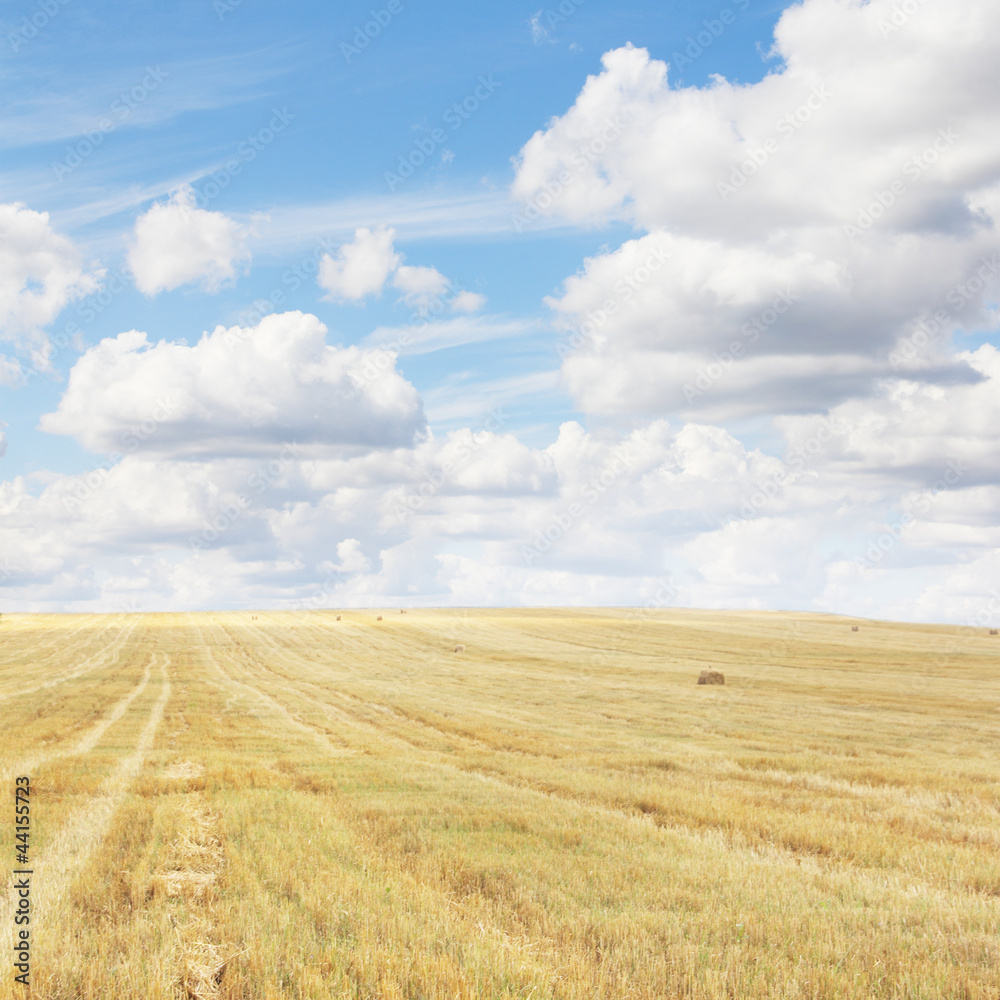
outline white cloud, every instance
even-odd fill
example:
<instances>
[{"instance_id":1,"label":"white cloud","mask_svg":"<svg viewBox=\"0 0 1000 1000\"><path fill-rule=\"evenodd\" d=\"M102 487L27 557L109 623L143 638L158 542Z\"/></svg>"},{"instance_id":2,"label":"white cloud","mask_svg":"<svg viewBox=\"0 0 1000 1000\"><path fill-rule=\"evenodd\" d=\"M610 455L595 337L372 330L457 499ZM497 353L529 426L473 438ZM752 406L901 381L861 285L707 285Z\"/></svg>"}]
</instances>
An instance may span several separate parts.
<instances>
[{"instance_id":1,"label":"white cloud","mask_svg":"<svg viewBox=\"0 0 1000 1000\"><path fill-rule=\"evenodd\" d=\"M353 242L341 245L336 259L326 253L321 260L317 279L319 284L328 294L325 298L331 301L359 301L369 295L379 294L389 276L399 265L401 258L393 249L395 231L390 228L381 227L373 231L363 227L356 229Z\"/></svg>"},{"instance_id":2,"label":"white cloud","mask_svg":"<svg viewBox=\"0 0 1000 1000\"><path fill-rule=\"evenodd\" d=\"M548 30L542 25L541 20L543 11L539 10L530 18L529 25L533 43L538 44L544 41L551 41Z\"/></svg>"},{"instance_id":3,"label":"white cloud","mask_svg":"<svg viewBox=\"0 0 1000 1000\"><path fill-rule=\"evenodd\" d=\"M82 256L69 239L54 232L50 226L48 213L32 211L21 203L0 204L0 340L10 341L20 349L34 349L41 360L48 356L49 348L44 330L68 304L98 289L104 271L84 265ZM9 378L11 373L9 360L3 370Z\"/></svg>"},{"instance_id":4,"label":"white cloud","mask_svg":"<svg viewBox=\"0 0 1000 1000\"><path fill-rule=\"evenodd\" d=\"M665 66L634 47L612 51L570 108L523 149L513 191L527 203L520 215L583 225L608 216L630 217L635 236L588 259L547 302L558 329L563 381L587 419L565 422L548 447L533 447L509 431L513 399L556 398L558 372L493 373L490 382L459 371L425 393L439 435L425 428L422 399L395 371L395 355L527 332L524 321L454 315L483 306L475 292L453 295L451 318L416 327L378 328L360 348L331 348L316 317L284 313L248 331L218 329L191 348L129 332L88 351L73 369L63 399L42 425L99 451L126 452L79 476L44 475L0 483L0 550L16 568L13 606L87 609L137 597L148 606L445 604L635 604L791 608L1000 625L999 352L981 341L997 322L996 220L1000 218L1000 132L991 82L1000 44L1000 10L967 0L921 7L896 31L889 30L894 0L807 0L784 11L776 31L781 67L757 84L670 88ZM432 267L405 266L385 228L363 230L324 263L319 282L333 300L358 301L392 284L412 305L445 293L448 279ZM358 209L349 222L393 217ZM296 235L318 222L297 216Z\"/></svg>"},{"instance_id":5,"label":"white cloud","mask_svg":"<svg viewBox=\"0 0 1000 1000\"><path fill-rule=\"evenodd\" d=\"M448 279L433 267L400 265L393 278L393 286L403 293L405 302L412 307L425 310L437 299L444 295L451 285Z\"/></svg>"},{"instance_id":6,"label":"white cloud","mask_svg":"<svg viewBox=\"0 0 1000 1000\"><path fill-rule=\"evenodd\" d=\"M43 416L39 427L47 432L74 436L84 447L97 452L130 451L184 455L256 454L294 442L306 447L389 446L411 442L425 427L420 400L412 386L396 373L382 351L378 355L355 347L337 348L326 345L326 327L313 315L292 312L267 316L257 326L245 329L218 327L190 348L183 341L150 343L145 333L132 331L102 341L83 355L73 367L65 393L56 411Z\"/></svg>"},{"instance_id":7,"label":"white cloud","mask_svg":"<svg viewBox=\"0 0 1000 1000\"><path fill-rule=\"evenodd\" d=\"M468 291L453 292L452 282L434 267L402 264L403 256L394 249L395 229L383 227L373 230L364 227L356 229L353 242L342 244L335 257L325 253L320 261L317 282L328 293L324 298L329 301L359 301L367 296L380 294L391 276L391 285L402 293L402 300L420 315L426 315L430 310L441 311L450 294L450 306L453 311L464 313L475 312L485 304L485 297Z\"/></svg>"},{"instance_id":8,"label":"white cloud","mask_svg":"<svg viewBox=\"0 0 1000 1000\"><path fill-rule=\"evenodd\" d=\"M486 297L478 293L472 292L464 289L454 296L451 302L451 307L453 311L463 313L472 313L481 309L486 304Z\"/></svg>"},{"instance_id":9,"label":"white cloud","mask_svg":"<svg viewBox=\"0 0 1000 1000\"><path fill-rule=\"evenodd\" d=\"M1000 11L966 0L946 6L926 6L900 30L884 38L878 24L893 17L894 0L807 0L784 11L775 30L775 52L785 65L753 85L736 85L718 77L707 87L670 89L666 63L650 59L646 50L628 47L605 53L603 73L589 78L572 108L524 145L513 192L520 199L539 198L538 211L584 221L628 203L638 224L648 229L664 224L675 232L751 240L788 228L835 226L838 231L898 176L906 189L882 214L879 230L961 232L976 221L965 200L968 193L994 183L1000 140L994 129L995 107L984 83L1000 51ZM742 184L731 184L734 168L746 176ZM937 141L938 151L921 157Z\"/></svg>"},{"instance_id":10,"label":"white cloud","mask_svg":"<svg viewBox=\"0 0 1000 1000\"><path fill-rule=\"evenodd\" d=\"M216 291L225 284L236 280L238 273L248 268L251 256L246 246L249 230L223 214L196 207L196 194L188 184L175 191L167 202L155 204L136 221L133 241L128 252L128 264L139 290L148 297L196 282L208 291Z\"/></svg>"},{"instance_id":11,"label":"white cloud","mask_svg":"<svg viewBox=\"0 0 1000 1000\"><path fill-rule=\"evenodd\" d=\"M338 543L336 549L340 562L335 568L341 573L354 573L371 571L371 562L363 553L359 539L349 538Z\"/></svg>"},{"instance_id":12,"label":"white cloud","mask_svg":"<svg viewBox=\"0 0 1000 1000\"><path fill-rule=\"evenodd\" d=\"M976 350L958 354L980 378L979 382L962 386L928 385L910 381L895 380L884 385L873 398L847 401L831 410L831 418L841 429L824 452L825 461L856 478L861 476L926 483L938 479L952 465L959 469L965 485L1000 480L1000 349L986 343ZM821 419L813 416L779 418L777 422L793 448L814 434Z\"/></svg>"},{"instance_id":13,"label":"white cloud","mask_svg":"<svg viewBox=\"0 0 1000 1000\"><path fill-rule=\"evenodd\" d=\"M675 430L660 420L626 433L592 433L569 421L547 449L529 447L505 430L501 416L442 436L419 438L400 446L275 452L258 436L256 453L185 457L150 445L78 476L49 476L36 496L22 479L0 484L0 549L19 570L11 583L15 608L92 608L136 600L139 607L199 607L246 603L296 607L314 599L325 606L396 604L660 603L713 607L785 607L958 620L987 606L995 578L997 486L958 481L936 488L931 476L912 475L905 483L860 483L801 438L784 459L748 448L721 428L690 423ZM855 564L907 510L912 517L884 557L862 574ZM958 560L950 546L960 541L975 558ZM827 434L820 443L836 458L836 443Z\"/></svg>"},{"instance_id":14,"label":"white cloud","mask_svg":"<svg viewBox=\"0 0 1000 1000\"><path fill-rule=\"evenodd\" d=\"M906 377L941 385L975 381L969 360L948 354L951 331L996 328L995 222L1000 219L1000 122L986 81L1000 57L1000 10L971 1L922 7L896 31L893 0L807 0L784 11L776 29L775 51L784 64L755 85L736 85L718 77L705 87L670 88L667 65L630 46L605 54L602 73L588 78L572 108L530 139L519 156L513 194L523 201L520 225L548 216L580 224L624 213L648 234L589 260L550 302L564 331L564 375L581 409L598 413L680 413L701 419L825 409L846 399L871 397L883 380L902 373L893 353L928 318L941 311L941 334L908 366ZM989 272L973 295L958 294L974 275Z\"/></svg>"}]
</instances>

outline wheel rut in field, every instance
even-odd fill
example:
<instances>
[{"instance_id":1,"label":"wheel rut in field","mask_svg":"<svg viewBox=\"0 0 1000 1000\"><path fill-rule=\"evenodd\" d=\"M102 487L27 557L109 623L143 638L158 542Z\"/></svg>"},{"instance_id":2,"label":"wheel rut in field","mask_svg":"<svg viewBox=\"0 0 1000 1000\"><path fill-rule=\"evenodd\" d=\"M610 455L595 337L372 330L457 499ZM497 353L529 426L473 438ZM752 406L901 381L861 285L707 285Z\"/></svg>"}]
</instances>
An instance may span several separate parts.
<instances>
[{"instance_id":1,"label":"wheel rut in field","mask_svg":"<svg viewBox=\"0 0 1000 1000\"><path fill-rule=\"evenodd\" d=\"M776 840L755 838L750 832L726 829L719 821L643 808L642 803L602 801L587 793L513 773L505 765L505 759L532 755L491 746L459 733L441 731L426 721L393 712L386 719L449 738L457 746L480 751L487 749L496 756L496 768L472 763L459 764L447 759L440 750L409 738L404 731L387 732L385 723L364 717L372 711L379 711L380 705L331 688L322 691L327 698L337 698L343 708L311 696L303 688L317 689L321 686L303 678L291 678L274 670L262 658L241 647L230 659L233 669L240 670L250 683L238 682L261 695L255 684L266 684L349 724L354 732L368 736L373 742L407 752L426 766L442 769L524 794L537 795L549 801L555 801L653 827L669 834L692 838L700 842L723 842L731 849L750 849L771 862L799 867L810 866L829 875L849 868L859 874L869 869L849 854L824 854L807 846ZM900 872L898 878L912 884L918 882L932 892L945 891L941 886L922 878L918 872ZM318 737L322 730L283 709L302 726L313 729ZM276 700L265 695L270 704Z\"/></svg>"},{"instance_id":2,"label":"wheel rut in field","mask_svg":"<svg viewBox=\"0 0 1000 1000\"><path fill-rule=\"evenodd\" d=\"M49 761L60 757L86 754L93 750L107 730L121 719L132 703L144 690L150 680L152 663L152 658L144 670L142 679L132 691L117 702L110 712L101 720L93 726L73 744L65 747L53 747L47 752L37 753L24 758L0 771L0 782L6 782L14 775L30 774Z\"/></svg>"},{"instance_id":3,"label":"wheel rut in field","mask_svg":"<svg viewBox=\"0 0 1000 1000\"><path fill-rule=\"evenodd\" d=\"M0 693L0 701L19 698L48 688L52 688L95 671L110 661L116 662L126 642L132 636L137 626L133 621L121 628L117 637L110 643L97 651L75 667L40 682L31 687Z\"/></svg>"},{"instance_id":4,"label":"wheel rut in field","mask_svg":"<svg viewBox=\"0 0 1000 1000\"><path fill-rule=\"evenodd\" d=\"M426 766L442 769L522 793L620 818L700 842L723 843L731 849L748 850L774 864L814 867L831 877L848 869L878 881L879 874L850 852L829 851L783 839L759 838L750 830L728 829L721 821L708 817L649 808L641 801L604 801L585 791L578 791L557 782L542 782L507 765L511 758L525 759L524 751L488 746L497 766L479 762L457 763L447 758L446 753L406 734L406 727L448 738L454 746L482 752L484 748L479 741L454 731L443 732L426 720L394 712L391 707L373 703L300 676L290 675L274 670L260 654L239 641L225 629L219 629L232 642L228 663L247 680L239 682L258 693L257 684L316 708L328 717L341 719L368 744L402 750ZM930 892L948 891L938 883L921 876L920 872L899 870L897 881L920 885ZM324 730L285 710L297 723L322 734ZM307 691L322 691L323 700L313 697ZM315 669L320 663L299 660ZM375 711L386 718L370 718ZM280 650L284 658L290 650ZM277 699L266 696L272 704Z\"/></svg>"},{"instance_id":5,"label":"wheel rut in field","mask_svg":"<svg viewBox=\"0 0 1000 1000\"><path fill-rule=\"evenodd\" d=\"M9 636L15 645L12 663L16 665L22 655L30 657L31 669L44 672L49 662L57 660L64 661L77 655L79 651L94 643L102 646L105 634L113 626L109 623L99 625L85 620L75 628L58 632L51 639L52 631L43 634L47 637L35 640L34 634L31 642L20 651L16 641L23 633L16 632ZM100 619L113 617L106 615L97 617ZM94 632L99 626L99 631L95 637ZM81 633L83 637L74 643Z\"/></svg>"},{"instance_id":6,"label":"wheel rut in field","mask_svg":"<svg viewBox=\"0 0 1000 1000\"><path fill-rule=\"evenodd\" d=\"M300 718L295 716L287 707L256 687L229 675L219 663L210 645L204 645L210 663L231 691L235 688L241 688L244 692L263 704L274 713L284 718L288 725L318 742L324 750L335 756L354 752L345 741L335 742L335 737L313 726L308 725Z\"/></svg>"},{"instance_id":7,"label":"wheel rut in field","mask_svg":"<svg viewBox=\"0 0 1000 1000\"><path fill-rule=\"evenodd\" d=\"M137 775L152 745L171 691L166 668L170 658L160 653L165 661L159 666L162 678L162 692L152 708L134 749L103 782L98 793L70 816L61 826L58 836L43 853L32 858L33 921L52 930L53 916L67 894L73 878L106 836L113 816ZM0 910L0 939L10 952L13 927L12 912L13 902L9 899Z\"/></svg>"}]
</instances>

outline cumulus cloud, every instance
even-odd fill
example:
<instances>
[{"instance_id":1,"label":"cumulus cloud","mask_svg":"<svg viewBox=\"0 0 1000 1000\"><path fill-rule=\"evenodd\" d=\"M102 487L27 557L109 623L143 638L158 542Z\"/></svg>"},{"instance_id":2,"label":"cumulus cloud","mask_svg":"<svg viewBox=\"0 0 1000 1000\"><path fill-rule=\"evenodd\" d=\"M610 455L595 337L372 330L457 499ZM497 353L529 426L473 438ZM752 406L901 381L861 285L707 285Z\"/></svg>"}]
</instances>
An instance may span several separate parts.
<instances>
[{"instance_id":1,"label":"cumulus cloud","mask_svg":"<svg viewBox=\"0 0 1000 1000\"><path fill-rule=\"evenodd\" d=\"M517 160L513 194L522 201L518 225L547 214L582 224L623 212L648 234L593 258L549 301L564 332L564 373L580 407L591 412L679 413L717 420L751 413L819 410L874 393L881 380L900 374L899 352L932 317L939 331L909 355L908 377L937 384L974 382L978 376L967 360L949 356L951 332L996 326L995 222L1000 216L1000 133L986 81L1000 57L1000 12L969 0L944 7L922 7L902 23L892 0L808 0L785 10L776 28L774 52L784 63L758 83L743 86L716 77L707 87L670 87L668 65L629 45L605 54L602 73L588 78L572 108L530 139Z\"/></svg>"},{"instance_id":2,"label":"cumulus cloud","mask_svg":"<svg viewBox=\"0 0 1000 1000\"><path fill-rule=\"evenodd\" d=\"M400 265L393 278L394 287L403 292L404 300L408 305L424 310L449 289L450 283L447 278L433 267Z\"/></svg>"},{"instance_id":3,"label":"cumulus cloud","mask_svg":"<svg viewBox=\"0 0 1000 1000\"><path fill-rule=\"evenodd\" d=\"M383 227L373 230L364 227L356 229L353 241L341 245L336 255L324 254L319 265L317 282L327 293L325 300L339 302L358 302L368 296L380 294L388 281L402 294L402 301L423 315L434 305L447 299L451 310L461 313L471 313L479 310L485 303L485 297L473 292L455 290L451 281L434 267L402 264L404 257L394 249L395 230Z\"/></svg>"},{"instance_id":4,"label":"cumulus cloud","mask_svg":"<svg viewBox=\"0 0 1000 1000\"><path fill-rule=\"evenodd\" d=\"M480 310L486 304L486 296L465 289L454 296L451 302L451 307L453 311L461 313L472 313Z\"/></svg>"},{"instance_id":5,"label":"cumulus cloud","mask_svg":"<svg viewBox=\"0 0 1000 1000\"><path fill-rule=\"evenodd\" d=\"M337 544L336 549L340 563L331 567L344 574L370 571L372 567L371 561L364 555L359 540L354 538L348 538Z\"/></svg>"},{"instance_id":6,"label":"cumulus cloud","mask_svg":"<svg viewBox=\"0 0 1000 1000\"><path fill-rule=\"evenodd\" d=\"M893 483L845 475L838 458L840 423L797 436L783 457L748 447L721 427L690 423L675 428L660 419L626 433L590 432L571 420L546 448L530 447L506 430L502 413L442 437L422 436L400 446L275 451L259 438L256 453L183 455L144 447L119 458L110 456L79 476L50 476L34 491L21 479L0 484L0 548L18 570L14 606L86 609L135 600L137 606L184 608L255 602L279 607L411 604L645 603L710 607L783 607L961 620L987 609L997 544L995 509L998 486L912 468ZM975 557L958 560L952 546L959 542ZM176 550L170 561L159 556L163 546Z\"/></svg>"},{"instance_id":7,"label":"cumulus cloud","mask_svg":"<svg viewBox=\"0 0 1000 1000\"><path fill-rule=\"evenodd\" d=\"M393 248L395 233L394 229L382 227L373 231L364 227L356 229L353 241L340 247L336 258L326 253L320 261L317 279L319 285L328 293L325 298L330 301L359 301L367 296L379 294L390 274L399 266L401 258Z\"/></svg>"},{"instance_id":8,"label":"cumulus cloud","mask_svg":"<svg viewBox=\"0 0 1000 1000\"><path fill-rule=\"evenodd\" d=\"M987 482L1000 482L1000 391L1000 350L986 343L974 351L962 352L957 356L981 377L976 383L963 386L930 385L906 380L892 380L874 397L844 402L831 410L830 419L841 429L824 452L826 461L850 476L925 482L936 479L952 467L959 469L965 485ZM821 418L805 416L778 418L777 423L793 447L816 433Z\"/></svg>"},{"instance_id":9,"label":"cumulus cloud","mask_svg":"<svg viewBox=\"0 0 1000 1000\"><path fill-rule=\"evenodd\" d=\"M49 350L44 328L54 320L67 304L97 290L104 271L85 264L81 254L69 239L51 229L48 213L32 211L21 203L0 204L0 339L11 342L20 349L34 349L44 360ZM11 377L11 362L2 358L0 379Z\"/></svg>"},{"instance_id":10,"label":"cumulus cloud","mask_svg":"<svg viewBox=\"0 0 1000 1000\"><path fill-rule=\"evenodd\" d=\"M84 447L97 452L120 452L131 449L178 455L251 454L292 442L305 446L391 446L411 442L426 424L418 394L393 368L385 352L367 352L357 347L339 348L326 345L326 327L313 315L291 312L266 316L255 328L217 328L190 347L182 342L161 341L152 345L144 332L132 331L102 341L83 355L70 372L67 389L55 411L43 416L39 425L43 431L74 436Z\"/></svg>"},{"instance_id":11,"label":"cumulus cloud","mask_svg":"<svg viewBox=\"0 0 1000 1000\"><path fill-rule=\"evenodd\" d=\"M808 0L785 10L776 26L774 53L784 66L753 85L735 85L717 76L708 87L670 88L667 64L630 45L604 54L602 73L589 77L573 107L526 143L519 158L513 193L542 212L582 222L627 203L640 226L669 225L672 231L758 240L760 235L792 227L857 224L859 211L898 175L907 190L881 213L880 230L960 232L977 223L966 194L996 183L996 165L1000 142L993 128L995 110L984 85L998 56L1000 12L969 0L943 7L925 6L901 28L886 35L881 25L893 18L894 0Z\"/></svg>"},{"instance_id":12,"label":"cumulus cloud","mask_svg":"<svg viewBox=\"0 0 1000 1000\"><path fill-rule=\"evenodd\" d=\"M225 215L196 207L196 194L188 184L176 191L167 202L155 204L136 221L133 241L128 252L128 264L138 288L144 295L151 296L197 282L207 291L215 291L225 284L233 281L248 268L252 256L245 245L250 231Z\"/></svg>"}]
</instances>

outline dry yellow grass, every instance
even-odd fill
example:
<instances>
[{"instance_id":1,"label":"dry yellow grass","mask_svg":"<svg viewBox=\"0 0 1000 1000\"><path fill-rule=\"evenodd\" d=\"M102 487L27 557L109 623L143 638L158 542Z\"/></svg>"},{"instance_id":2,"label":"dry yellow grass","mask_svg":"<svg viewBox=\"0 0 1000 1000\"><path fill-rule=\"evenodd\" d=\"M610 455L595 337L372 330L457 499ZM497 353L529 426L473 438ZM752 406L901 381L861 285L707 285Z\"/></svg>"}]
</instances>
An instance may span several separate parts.
<instances>
[{"instance_id":1,"label":"dry yellow grass","mask_svg":"<svg viewBox=\"0 0 1000 1000\"><path fill-rule=\"evenodd\" d=\"M378 619L372 611L71 616L4 615L0 623L0 774L32 776L33 792L33 992L41 1000L88 998L653 998L886 998L996 1000L1000 993L1000 792L996 760L1000 723L1000 648L987 631L865 622L810 615L593 610L411 611ZM0 918L0 946L11 955L12 899L8 892ZM13 809L0 827L6 857L13 858ZM725 672L725 686L696 685L706 667ZM8 960L0 998L19 996Z\"/></svg>"}]
</instances>

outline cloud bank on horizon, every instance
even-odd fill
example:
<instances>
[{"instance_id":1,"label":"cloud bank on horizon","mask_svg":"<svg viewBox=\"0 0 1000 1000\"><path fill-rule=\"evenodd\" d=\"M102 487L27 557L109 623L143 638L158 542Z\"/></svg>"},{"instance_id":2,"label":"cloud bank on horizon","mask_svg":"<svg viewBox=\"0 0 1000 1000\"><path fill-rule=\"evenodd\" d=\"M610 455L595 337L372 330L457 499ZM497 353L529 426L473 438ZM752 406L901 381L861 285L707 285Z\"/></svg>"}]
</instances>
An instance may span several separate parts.
<instances>
[{"instance_id":1,"label":"cloud bank on horizon","mask_svg":"<svg viewBox=\"0 0 1000 1000\"><path fill-rule=\"evenodd\" d=\"M406 244L388 217L361 221L302 261L278 260L303 278L256 298L239 322L220 305L212 332L175 319L170 337L129 326L102 338L55 339L73 305L102 289L116 265L158 310L218 300L252 279L267 258L268 191L243 215L208 207L197 182L187 181L131 210L102 257L55 226L43 203L0 205L0 384L11 398L49 380L32 413L39 430L88 455L85 469L35 468L0 479L0 592L9 610L406 605L596 604L797 609L996 626L1000 617L1000 353L996 344L1000 263L1000 8L982 1L804 0L780 13L765 76L743 84L717 74L700 84L677 84L676 52L653 53L639 39L604 50L595 73L580 73L576 99L544 124L526 120L508 172L510 229L479 244ZM453 276L475 252L500 274L531 270L524 248L546 231L574 264L535 302L464 288ZM16 439L10 419L0 434L0 458ZM602 239L581 255L574 240L596 231ZM408 320L387 323L379 310L403 310ZM507 371L515 355L534 368Z\"/></svg>"}]
</instances>

